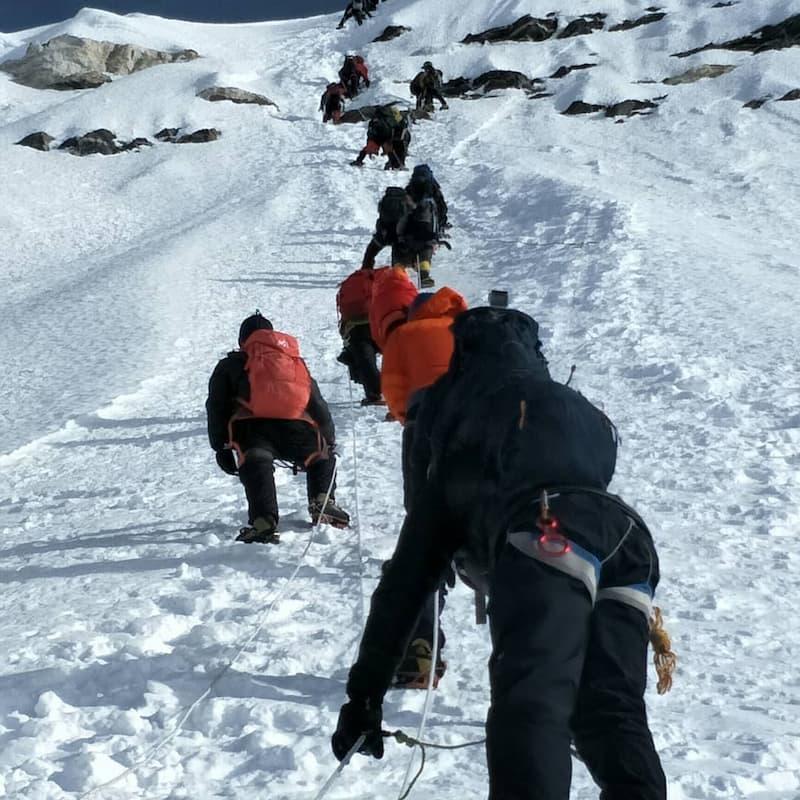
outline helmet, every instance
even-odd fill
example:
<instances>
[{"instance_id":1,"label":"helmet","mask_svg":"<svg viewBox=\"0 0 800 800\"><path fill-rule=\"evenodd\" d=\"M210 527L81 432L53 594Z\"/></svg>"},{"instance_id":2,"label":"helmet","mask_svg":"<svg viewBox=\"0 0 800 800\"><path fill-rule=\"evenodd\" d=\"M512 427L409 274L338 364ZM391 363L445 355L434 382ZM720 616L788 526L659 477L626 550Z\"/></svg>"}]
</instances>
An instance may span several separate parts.
<instances>
[{"instance_id":1,"label":"helmet","mask_svg":"<svg viewBox=\"0 0 800 800\"><path fill-rule=\"evenodd\" d=\"M423 69L428 70L433 70L434 68L432 62L428 61L426 61L422 66Z\"/></svg>"}]
</instances>

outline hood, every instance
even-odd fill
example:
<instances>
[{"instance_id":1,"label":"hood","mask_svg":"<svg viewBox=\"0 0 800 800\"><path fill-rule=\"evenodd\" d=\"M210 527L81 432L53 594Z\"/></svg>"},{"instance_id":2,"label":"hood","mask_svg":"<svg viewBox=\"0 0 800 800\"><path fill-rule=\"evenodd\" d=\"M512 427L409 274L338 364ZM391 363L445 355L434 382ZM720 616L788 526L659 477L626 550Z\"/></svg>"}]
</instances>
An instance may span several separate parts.
<instances>
[{"instance_id":1,"label":"hood","mask_svg":"<svg viewBox=\"0 0 800 800\"><path fill-rule=\"evenodd\" d=\"M539 325L531 316L517 310L488 307L478 307L461 313L452 326L455 344L454 354L451 363L451 371L464 372L477 365L485 372L501 372L507 374L512 371L525 371L544 380L550 380L547 362L541 351L541 342L538 335Z\"/></svg>"},{"instance_id":2,"label":"hood","mask_svg":"<svg viewBox=\"0 0 800 800\"><path fill-rule=\"evenodd\" d=\"M409 321L416 320L446 317L454 318L467 310L467 304L462 294L446 286L441 288L418 304L412 307L409 312Z\"/></svg>"}]
</instances>

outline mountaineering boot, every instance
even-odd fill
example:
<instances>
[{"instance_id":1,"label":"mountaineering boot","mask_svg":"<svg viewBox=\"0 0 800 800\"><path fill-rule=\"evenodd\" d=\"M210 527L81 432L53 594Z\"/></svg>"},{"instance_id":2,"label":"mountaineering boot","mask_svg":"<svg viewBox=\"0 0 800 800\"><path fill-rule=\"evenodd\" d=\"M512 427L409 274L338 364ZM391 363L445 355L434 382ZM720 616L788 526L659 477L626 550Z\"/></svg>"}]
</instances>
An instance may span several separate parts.
<instances>
[{"instance_id":1,"label":"mountaineering boot","mask_svg":"<svg viewBox=\"0 0 800 800\"><path fill-rule=\"evenodd\" d=\"M406 655L395 673L392 685L399 688L412 688L427 689L430 676L432 657L432 648L430 643L420 638L413 641L407 650ZM433 682L433 688L437 688L439 681L446 671L446 664L438 652Z\"/></svg>"},{"instance_id":2,"label":"mountaineering boot","mask_svg":"<svg viewBox=\"0 0 800 800\"><path fill-rule=\"evenodd\" d=\"M337 505L333 498L328 498L327 505L325 502L325 495L321 494L309 503L309 512L311 519L313 525L322 524L328 524L337 528L345 528L349 526L350 518L349 514Z\"/></svg>"},{"instance_id":3,"label":"mountaineering boot","mask_svg":"<svg viewBox=\"0 0 800 800\"><path fill-rule=\"evenodd\" d=\"M386 406L386 402L380 395L375 397L367 397L363 398L360 402L361 406Z\"/></svg>"},{"instance_id":4,"label":"mountaineering boot","mask_svg":"<svg viewBox=\"0 0 800 800\"><path fill-rule=\"evenodd\" d=\"M241 541L247 543L268 543L275 544L279 543L280 539L277 529L277 522L271 517L265 518L261 517L257 517L251 526L241 528L235 541Z\"/></svg>"},{"instance_id":5,"label":"mountaineering boot","mask_svg":"<svg viewBox=\"0 0 800 800\"><path fill-rule=\"evenodd\" d=\"M422 288L432 288L435 284L434 280L431 276L429 271L425 270L420 270L420 284Z\"/></svg>"}]
</instances>

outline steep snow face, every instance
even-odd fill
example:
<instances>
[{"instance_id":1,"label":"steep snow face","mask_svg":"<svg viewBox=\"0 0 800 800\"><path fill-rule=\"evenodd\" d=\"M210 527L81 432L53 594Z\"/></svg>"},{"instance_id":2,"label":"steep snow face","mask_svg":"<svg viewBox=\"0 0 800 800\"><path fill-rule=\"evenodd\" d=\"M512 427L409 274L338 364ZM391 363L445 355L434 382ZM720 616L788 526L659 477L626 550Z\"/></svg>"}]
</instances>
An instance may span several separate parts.
<instances>
[{"instance_id":1,"label":"steep snow face","mask_svg":"<svg viewBox=\"0 0 800 800\"><path fill-rule=\"evenodd\" d=\"M292 22L215 26L86 10L64 23L0 37L0 59L18 58L28 45L63 33L160 49L196 49L198 61L154 67L91 90L69 93L29 90L0 73L0 366L0 529L3 535L0 608L0 786L9 796L29 800L77 798L135 766L118 784L96 790L94 797L312 797L335 765L327 746L369 596L402 521L398 428L361 407L340 363L334 300L336 284L361 262L383 188L405 180L370 161L361 172L346 165L364 143L364 126L322 127L316 105L346 52L362 52L370 65L374 84L354 105L411 100L406 83L427 59L449 79L505 68L546 80L539 99L515 89L461 101L414 127L410 163L431 163L451 205L453 251L436 253L433 275L481 304L490 288L509 288L512 304L538 318L553 373L564 378L575 363L577 387L615 419L624 438L614 489L639 508L657 535L664 574L659 594L681 663L673 695L648 695L650 717L674 798L745 797L786 800L800 794L797 660L800 635L792 621L798 584L800 398L797 126L800 102L778 100L799 85L800 48L751 53L712 49L683 59L672 54L745 35L797 12L789 0L715 7L709 2L670 0L663 19L622 32L607 28L646 15L649 2L386 0L367 24L335 31L336 15ZM341 454L338 498L357 521L352 532L318 531L308 553L303 480L279 472L283 543L277 548L249 548L230 541L244 519L241 487L215 469L205 439L203 405L207 378L217 358L234 345L238 323L257 306L299 342L334 412ZM479 738L488 700L486 631L472 626L471 595L458 586L444 614L449 670L434 699L428 737L452 743ZM220 129L220 141L193 145L158 144L141 152L81 158L12 146L36 129L62 140L102 126L127 140L169 127ZM606 13L605 29L585 36L526 43L462 45L465 35L556 11L560 29L583 13ZM480 748L430 756L419 789L444 798L486 795L485 762ZM383 762L353 761L329 797L397 795L408 753L391 745ZM574 101L606 106L630 98L659 104L647 117L562 116ZM266 94L279 109L206 102L195 93L215 84ZM414 728L423 698L397 692L386 699L386 728ZM720 77L670 87L660 81L708 64L736 67ZM596 798L597 791L577 764L573 797ZM390 23L413 29L390 43L370 43ZM595 65L550 79L560 67ZM759 110L742 106L770 96Z\"/></svg>"}]
</instances>

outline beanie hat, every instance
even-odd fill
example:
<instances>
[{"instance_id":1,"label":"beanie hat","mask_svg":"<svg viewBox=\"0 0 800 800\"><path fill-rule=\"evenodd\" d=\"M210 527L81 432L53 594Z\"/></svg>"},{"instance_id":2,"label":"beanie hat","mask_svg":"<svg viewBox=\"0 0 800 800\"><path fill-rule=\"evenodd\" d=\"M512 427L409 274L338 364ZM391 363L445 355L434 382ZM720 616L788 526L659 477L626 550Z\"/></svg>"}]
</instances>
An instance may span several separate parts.
<instances>
[{"instance_id":1,"label":"beanie hat","mask_svg":"<svg viewBox=\"0 0 800 800\"><path fill-rule=\"evenodd\" d=\"M248 317L242 322L239 330L238 341L240 347L242 347L251 334L258 330L273 330L273 326L270 320L264 317L258 309L254 314Z\"/></svg>"}]
</instances>

